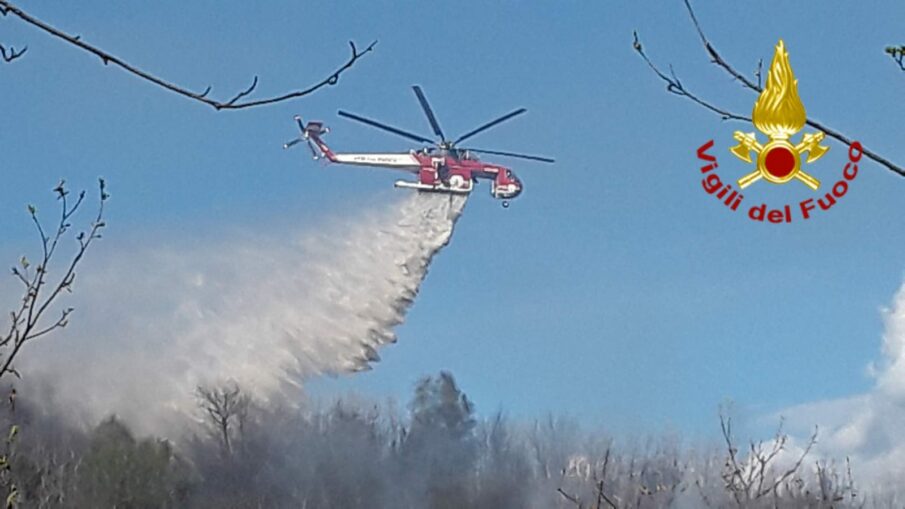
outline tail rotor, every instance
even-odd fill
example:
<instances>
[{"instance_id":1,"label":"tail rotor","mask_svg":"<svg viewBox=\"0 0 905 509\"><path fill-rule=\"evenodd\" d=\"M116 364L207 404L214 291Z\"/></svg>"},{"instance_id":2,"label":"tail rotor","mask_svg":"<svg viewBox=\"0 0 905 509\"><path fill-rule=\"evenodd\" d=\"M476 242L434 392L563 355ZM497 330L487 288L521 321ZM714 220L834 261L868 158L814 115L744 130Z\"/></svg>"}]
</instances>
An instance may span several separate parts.
<instances>
[{"instance_id":1,"label":"tail rotor","mask_svg":"<svg viewBox=\"0 0 905 509\"><path fill-rule=\"evenodd\" d=\"M328 129L323 127L320 123L309 123L306 127L301 116L297 115L293 117L298 126L300 132L299 137L284 144L282 148L288 149L302 142L305 142L312 154L313 159L317 160L323 157L312 141L311 136L312 132L317 135L328 133Z\"/></svg>"}]
</instances>

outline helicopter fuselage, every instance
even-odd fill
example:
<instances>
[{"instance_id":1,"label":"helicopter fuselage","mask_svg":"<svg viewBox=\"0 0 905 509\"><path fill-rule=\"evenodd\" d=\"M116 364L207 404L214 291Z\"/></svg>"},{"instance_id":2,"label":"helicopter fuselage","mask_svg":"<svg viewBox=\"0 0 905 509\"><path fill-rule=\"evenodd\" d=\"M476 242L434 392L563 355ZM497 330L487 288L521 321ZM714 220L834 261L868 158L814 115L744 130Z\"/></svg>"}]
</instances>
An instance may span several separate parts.
<instances>
[{"instance_id":1,"label":"helicopter fuselage","mask_svg":"<svg viewBox=\"0 0 905 509\"><path fill-rule=\"evenodd\" d=\"M464 150L413 150L406 153L341 153L333 152L320 137L325 131L320 122L309 122L304 129L306 137L313 142L317 149L314 157L322 157L333 163L384 168L406 171L417 176L417 181L400 180L395 183L396 187L415 189L422 191L469 194L478 180L488 180L491 184L491 195L495 198L505 200L514 198L522 192L522 185L517 176L508 168L501 165L486 163Z\"/></svg>"},{"instance_id":2,"label":"helicopter fuselage","mask_svg":"<svg viewBox=\"0 0 905 509\"><path fill-rule=\"evenodd\" d=\"M454 138L446 137L420 86L414 85L413 90L436 138L433 139L339 109L338 115L355 121L433 147L401 153L334 153L320 137L328 132L321 122L311 122L304 124L301 118L296 115L295 120L301 132L300 138L283 145L287 148L306 141L316 160L322 157L334 163L395 169L409 172L417 176L417 181L398 180L395 187L416 189L421 191L466 194L470 193L477 182L482 179L490 181L490 191L493 198L501 199L504 207L508 207L508 200L520 195L523 188L521 182L510 169L500 165L482 162L474 154L486 154L553 163L550 158L511 152L463 147L460 143L526 112L526 108L519 108Z\"/></svg>"}]
</instances>

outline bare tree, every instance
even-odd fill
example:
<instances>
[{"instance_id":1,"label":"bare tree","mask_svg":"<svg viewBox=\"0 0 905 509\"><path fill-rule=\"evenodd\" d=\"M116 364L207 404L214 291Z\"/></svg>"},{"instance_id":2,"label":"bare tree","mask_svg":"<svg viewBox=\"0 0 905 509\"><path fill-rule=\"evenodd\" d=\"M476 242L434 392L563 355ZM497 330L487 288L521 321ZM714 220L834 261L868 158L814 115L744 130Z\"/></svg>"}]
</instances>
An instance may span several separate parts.
<instances>
[{"instance_id":1,"label":"bare tree","mask_svg":"<svg viewBox=\"0 0 905 509\"><path fill-rule=\"evenodd\" d=\"M670 64L668 73L663 70L649 58L642 45L637 32L634 33L633 47L658 78L666 83L667 92L685 98L718 115L724 120L751 122L750 116L735 113L695 94L682 83ZM753 79L740 72L726 60L722 56L706 36L697 18L689 0L683 0L691 21L711 62L730 75L733 80L741 84L742 88L758 93L762 92L762 60L756 67ZM853 141L851 137L809 117L806 124L823 132L829 137L849 146ZM863 153L867 157L900 176L905 177L905 169L864 146ZM901 64L903 57L901 51L897 50L891 55Z\"/></svg>"},{"instance_id":2,"label":"bare tree","mask_svg":"<svg viewBox=\"0 0 905 509\"><path fill-rule=\"evenodd\" d=\"M376 40L361 51L350 40L351 55L345 63L324 79L308 87L261 99L251 100L246 99L258 86L258 76L254 77L250 86L225 100L217 100L207 97L213 87L209 86L202 92L194 92L143 70L104 50L83 41L81 36L66 33L24 11L6 0L0 0L0 15L7 16L11 14L51 36L62 40L100 58L104 65L114 65L135 76L179 95L208 105L217 110L234 110L276 103L308 95L328 85L335 85L343 72L350 68L362 57L372 51L377 42ZM26 52L27 46L17 52L12 46L8 49L0 44L0 55L6 63L20 58Z\"/></svg>"},{"instance_id":3,"label":"bare tree","mask_svg":"<svg viewBox=\"0 0 905 509\"><path fill-rule=\"evenodd\" d=\"M207 424L210 428L212 434L220 443L224 455L228 457L232 455L234 445L232 436L241 432L245 422L250 402L249 396L242 393L238 385L234 382L218 387L210 387L198 386L196 392L200 408L204 411Z\"/></svg>"},{"instance_id":4,"label":"bare tree","mask_svg":"<svg viewBox=\"0 0 905 509\"><path fill-rule=\"evenodd\" d=\"M785 450L789 437L783 431L781 422L773 439L767 445L762 441L749 443L747 456L743 457L739 455L739 450L734 443L731 418L721 412L720 417L721 432L726 446L726 458L722 475L725 490L730 493L734 501L740 506L746 507L752 502L767 496L777 497L779 488L788 484L798 473L803 461L816 443L818 431L816 427L813 433L796 459L789 467L777 470L776 461L780 453Z\"/></svg>"},{"instance_id":5,"label":"bare tree","mask_svg":"<svg viewBox=\"0 0 905 509\"><path fill-rule=\"evenodd\" d=\"M0 378L9 373L20 377L13 364L22 347L28 342L67 325L73 307L64 308L56 321L49 321L44 318L65 290L71 293L76 276L76 269L93 242L101 237L101 231L106 225L103 219L104 206L109 197L104 180L99 179L99 202L96 216L86 229L76 235L78 248L72 258L63 267L62 274L59 278L50 280L51 264L58 252L60 242L72 228L72 219L83 203L85 192L81 191L73 204L69 197L70 193L65 187L65 181L61 181L54 190L60 205L60 215L54 229L47 232L39 219L35 205L28 205L28 211L41 241L41 254L36 266L25 256L21 257L18 265L11 268L12 275L22 284L24 291L20 304L9 313L10 323L6 333L0 337Z\"/></svg>"}]
</instances>

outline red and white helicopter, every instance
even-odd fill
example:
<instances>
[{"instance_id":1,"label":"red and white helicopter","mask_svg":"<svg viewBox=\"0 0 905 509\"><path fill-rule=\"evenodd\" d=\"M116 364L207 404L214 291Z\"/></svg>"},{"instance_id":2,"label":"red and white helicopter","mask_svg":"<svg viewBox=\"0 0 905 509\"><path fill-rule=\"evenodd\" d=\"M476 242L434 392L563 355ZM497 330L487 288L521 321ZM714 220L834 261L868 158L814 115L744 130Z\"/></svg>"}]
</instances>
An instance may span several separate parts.
<instances>
[{"instance_id":1,"label":"red and white helicopter","mask_svg":"<svg viewBox=\"0 0 905 509\"><path fill-rule=\"evenodd\" d=\"M482 162L475 154L490 154L553 163L554 159L500 151L456 147L459 143L527 111L523 108L515 110L451 140L446 137L420 87L416 84L413 88L435 135L439 137L437 141L350 113L340 110L339 115L398 135L418 142L427 143L432 147L401 153L336 153L329 148L321 137L330 130L318 121L304 123L299 116L294 117L301 132L299 138L285 144L283 148L289 148L303 141L307 142L315 159L325 158L330 162L362 166L381 167L401 170L417 175L417 181L397 180L394 186L432 192L467 194L471 192L478 179L488 179L491 184L491 196L502 200L503 207L508 207L508 201L519 195L523 188L522 183L510 169L498 164Z\"/></svg>"}]
</instances>

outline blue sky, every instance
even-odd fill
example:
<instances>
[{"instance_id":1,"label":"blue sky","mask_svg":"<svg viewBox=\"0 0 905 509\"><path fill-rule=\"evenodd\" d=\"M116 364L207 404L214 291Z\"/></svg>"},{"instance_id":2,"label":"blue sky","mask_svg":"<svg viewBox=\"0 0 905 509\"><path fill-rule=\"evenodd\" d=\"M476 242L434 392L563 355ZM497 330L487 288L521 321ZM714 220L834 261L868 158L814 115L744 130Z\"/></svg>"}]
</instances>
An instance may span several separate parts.
<instances>
[{"instance_id":1,"label":"blue sky","mask_svg":"<svg viewBox=\"0 0 905 509\"><path fill-rule=\"evenodd\" d=\"M0 254L12 262L34 240L23 207L28 201L50 210L50 188L63 176L75 187L91 187L98 174L107 178L112 194L108 234L99 248L115 254L137 245L294 228L318 229L337 216L362 214L396 198L392 173L335 167L324 169L301 150L283 151L280 144L294 136L293 114L324 120L333 128L327 141L337 150L390 151L412 148L406 141L335 117L339 107L415 131L430 132L409 86L421 84L446 131L458 134L522 105L530 113L475 139L475 145L556 157L556 165L511 161L527 191L505 212L478 187L450 244L437 258L398 337L372 372L313 382L316 395L358 393L406 400L417 377L450 369L483 413L501 408L525 419L551 411L620 432L673 429L695 436L714 433L717 405L731 398L743 414L760 415L795 404L861 393L873 384L864 367L879 357L882 306L888 305L903 279L905 180L867 162L839 206L812 221L783 225L756 224L726 211L702 191L694 150L712 137L723 175L739 175L748 168L728 154L733 130L753 127L726 122L668 93L631 49L632 31L638 29L649 56L664 66L671 62L685 85L722 105L747 114L756 99L707 61L681 2L464 2L440 4L397 2L223 2L88 3L23 2L26 11L175 82L222 97L244 88L257 73L262 96L318 81L347 57L346 40L381 42L333 87L297 101L245 111L219 113L139 81L11 18L0 19L2 43L29 46L27 57L0 68L0 232ZM881 50L904 39L905 5L892 1L856 11L848 2L792 3L774 1L747 8L734 3L697 2L697 14L716 47L743 72L769 60L778 37L786 41L807 113L903 164L900 130L904 76ZM842 171L845 147L831 142L831 152L812 168L829 182ZM750 194L775 203L805 195L801 188L760 188Z\"/></svg>"}]
</instances>

